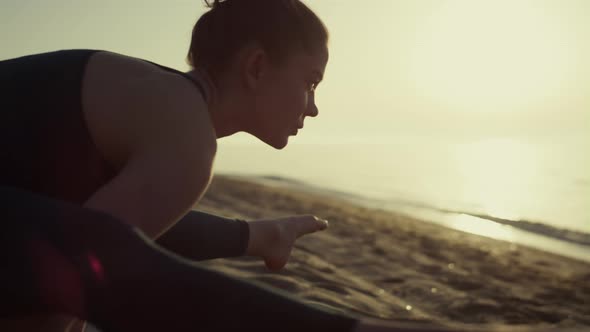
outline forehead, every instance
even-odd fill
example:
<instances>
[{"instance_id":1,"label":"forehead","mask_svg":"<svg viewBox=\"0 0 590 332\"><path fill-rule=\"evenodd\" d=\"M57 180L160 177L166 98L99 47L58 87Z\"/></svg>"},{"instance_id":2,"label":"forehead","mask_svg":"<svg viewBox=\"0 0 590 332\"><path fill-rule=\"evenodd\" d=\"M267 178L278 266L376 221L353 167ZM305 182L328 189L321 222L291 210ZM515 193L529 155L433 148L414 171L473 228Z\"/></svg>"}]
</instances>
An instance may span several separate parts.
<instances>
[{"instance_id":1,"label":"forehead","mask_svg":"<svg viewBox=\"0 0 590 332\"><path fill-rule=\"evenodd\" d=\"M329 53L327 47L325 49L311 53L305 52L298 52L292 55L289 62L290 66L295 67L294 69L310 71L319 71L323 75L326 66L329 58Z\"/></svg>"}]
</instances>

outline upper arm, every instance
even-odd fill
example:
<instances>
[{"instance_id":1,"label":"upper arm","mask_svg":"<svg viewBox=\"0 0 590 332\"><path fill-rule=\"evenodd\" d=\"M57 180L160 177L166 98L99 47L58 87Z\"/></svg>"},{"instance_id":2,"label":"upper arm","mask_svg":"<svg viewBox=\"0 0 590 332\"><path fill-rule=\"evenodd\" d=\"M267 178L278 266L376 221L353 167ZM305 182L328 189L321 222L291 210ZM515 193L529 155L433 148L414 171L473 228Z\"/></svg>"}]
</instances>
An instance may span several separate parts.
<instances>
[{"instance_id":1,"label":"upper arm","mask_svg":"<svg viewBox=\"0 0 590 332\"><path fill-rule=\"evenodd\" d=\"M86 207L100 210L142 229L148 236L155 238L186 214L205 192L211 177L212 165L216 150L216 137L204 101L191 83L179 75L157 72L152 75L147 74L138 81L127 82L126 95L117 97L118 106L106 109L108 116L96 116L93 123L97 142L106 151L116 151L119 171L118 175L102 187L85 203ZM120 112L112 112L116 108Z\"/></svg>"},{"instance_id":2,"label":"upper arm","mask_svg":"<svg viewBox=\"0 0 590 332\"><path fill-rule=\"evenodd\" d=\"M96 209L110 214L123 221L139 228L151 238L155 238L164 232L177 221L184 216L203 195L209 183L211 172L211 163L204 156L202 161L197 158L179 154L163 146L138 153L130 158L120 173L96 192L85 204L86 207Z\"/></svg>"}]
</instances>

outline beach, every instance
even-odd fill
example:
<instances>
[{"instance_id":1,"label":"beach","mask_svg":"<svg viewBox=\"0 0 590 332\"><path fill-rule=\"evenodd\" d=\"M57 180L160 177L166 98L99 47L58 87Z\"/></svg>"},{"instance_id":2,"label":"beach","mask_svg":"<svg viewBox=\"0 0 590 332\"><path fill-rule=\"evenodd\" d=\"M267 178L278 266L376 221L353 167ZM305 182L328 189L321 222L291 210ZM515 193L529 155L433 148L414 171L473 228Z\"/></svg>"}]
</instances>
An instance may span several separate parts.
<instances>
[{"instance_id":1,"label":"beach","mask_svg":"<svg viewBox=\"0 0 590 332\"><path fill-rule=\"evenodd\" d=\"M590 264L539 250L454 230L398 213L366 207L318 190L301 190L282 179L284 185L272 185L254 177L215 175L208 192L194 209L229 217L250 220L308 214L312 214L330 221L328 230L305 236L298 240L286 267L278 272L268 271L261 260L251 257L220 259L203 262L207 266L231 275L257 281L286 291L309 303L324 305L357 316L397 321L430 322L437 324L491 324L590 328Z\"/></svg>"}]
</instances>

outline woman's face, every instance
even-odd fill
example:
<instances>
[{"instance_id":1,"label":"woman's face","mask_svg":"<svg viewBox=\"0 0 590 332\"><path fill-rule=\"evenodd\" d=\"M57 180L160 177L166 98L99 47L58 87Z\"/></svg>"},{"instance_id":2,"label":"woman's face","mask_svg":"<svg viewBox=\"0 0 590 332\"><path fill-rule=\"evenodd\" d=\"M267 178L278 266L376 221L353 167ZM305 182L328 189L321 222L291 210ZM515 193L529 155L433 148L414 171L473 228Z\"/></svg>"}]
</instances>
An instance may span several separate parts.
<instances>
[{"instance_id":1,"label":"woman's face","mask_svg":"<svg viewBox=\"0 0 590 332\"><path fill-rule=\"evenodd\" d=\"M328 60L328 52L327 49L316 54L310 54L303 52L292 55L282 64L269 66L261 79L256 101L256 130L253 134L263 141L277 149L282 149L287 145L289 137L297 134L298 129L303 128L305 116L314 117L318 115L318 110L315 104L315 89L323 77Z\"/></svg>"}]
</instances>

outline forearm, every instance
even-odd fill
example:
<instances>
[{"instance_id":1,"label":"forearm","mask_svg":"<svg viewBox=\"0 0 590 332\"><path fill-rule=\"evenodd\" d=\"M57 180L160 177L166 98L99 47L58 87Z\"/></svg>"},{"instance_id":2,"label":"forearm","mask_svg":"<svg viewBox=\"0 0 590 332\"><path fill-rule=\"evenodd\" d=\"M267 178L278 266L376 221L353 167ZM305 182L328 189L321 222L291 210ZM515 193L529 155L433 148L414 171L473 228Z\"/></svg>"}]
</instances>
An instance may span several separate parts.
<instances>
[{"instance_id":1,"label":"forearm","mask_svg":"<svg viewBox=\"0 0 590 332\"><path fill-rule=\"evenodd\" d=\"M190 212L170 229L156 240L157 244L171 251L191 260L201 260L241 256L246 254L250 235L250 231L247 222L226 218L199 211L190 211Z\"/></svg>"}]
</instances>

